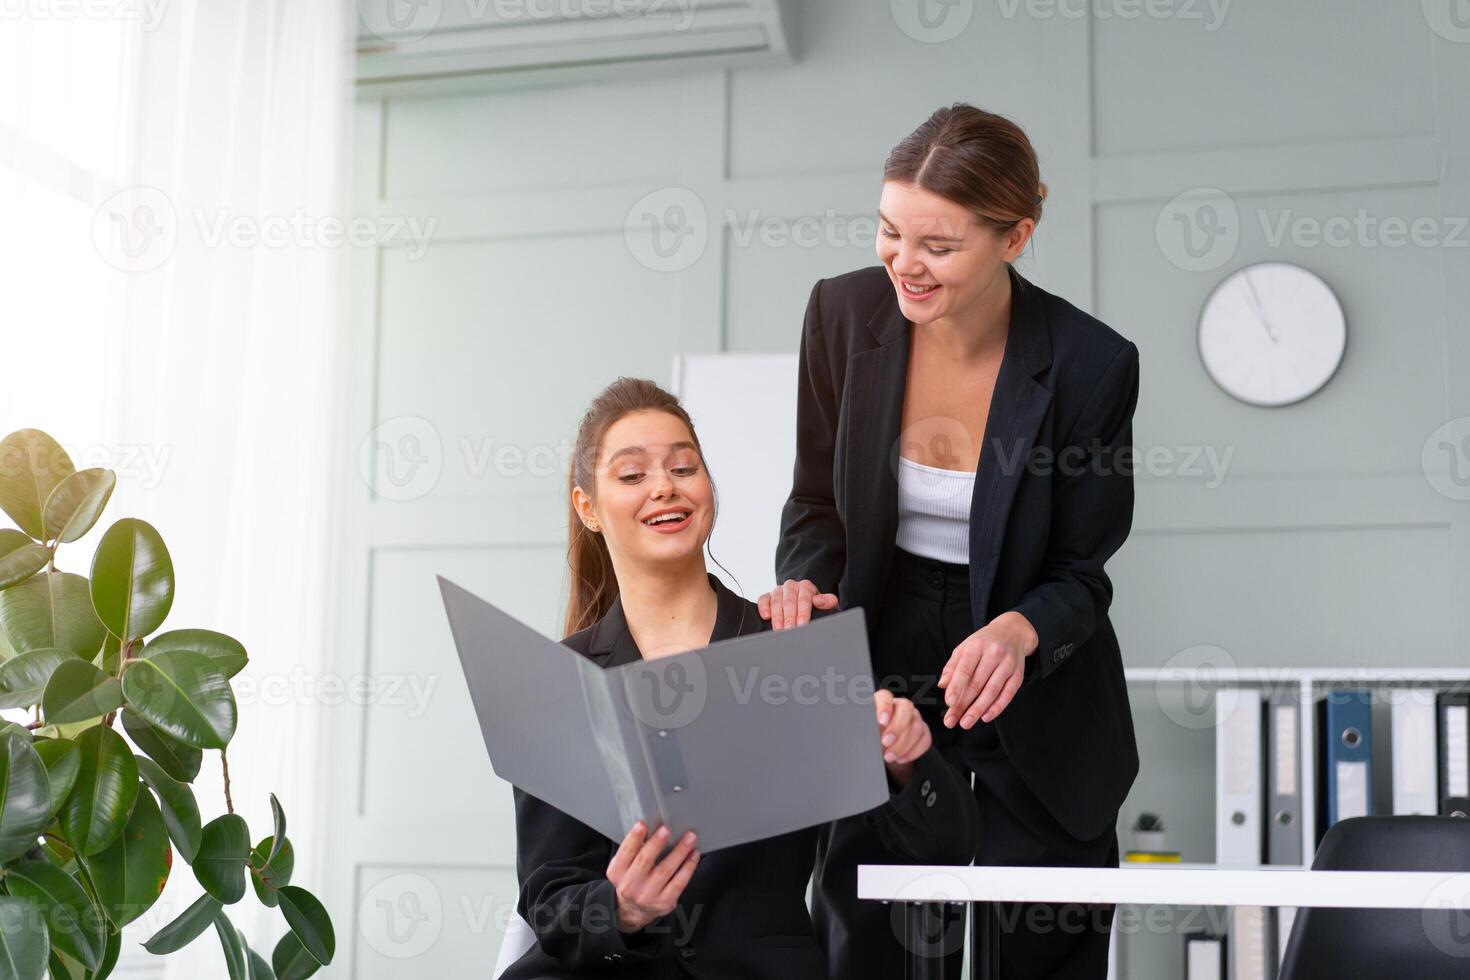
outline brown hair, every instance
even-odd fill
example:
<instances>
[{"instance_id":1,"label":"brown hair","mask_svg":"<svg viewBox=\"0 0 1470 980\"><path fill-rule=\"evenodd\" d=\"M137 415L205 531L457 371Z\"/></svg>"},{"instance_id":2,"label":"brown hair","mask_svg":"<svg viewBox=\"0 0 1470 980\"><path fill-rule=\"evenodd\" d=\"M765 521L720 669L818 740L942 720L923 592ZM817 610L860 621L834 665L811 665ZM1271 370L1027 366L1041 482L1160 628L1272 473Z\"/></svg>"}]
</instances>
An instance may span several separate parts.
<instances>
[{"instance_id":1,"label":"brown hair","mask_svg":"<svg viewBox=\"0 0 1470 980\"><path fill-rule=\"evenodd\" d=\"M1005 232L1025 217L1039 222L1048 188L1040 180L1036 153L1024 131L1009 119L961 102L939 109L892 150L885 163L883 179L913 184L968 208L981 222Z\"/></svg>"},{"instance_id":2,"label":"brown hair","mask_svg":"<svg viewBox=\"0 0 1470 980\"><path fill-rule=\"evenodd\" d=\"M703 452L691 419L676 397L650 380L620 376L595 397L580 423L568 478L568 564L570 571L570 591L565 628L567 636L586 628L604 616L618 594L618 584L603 535L592 531L583 524L572 499L572 490L580 486L587 495L595 498L595 480L598 456L605 433L618 420L631 413L641 411L664 411L685 423L703 464Z\"/></svg>"}]
</instances>

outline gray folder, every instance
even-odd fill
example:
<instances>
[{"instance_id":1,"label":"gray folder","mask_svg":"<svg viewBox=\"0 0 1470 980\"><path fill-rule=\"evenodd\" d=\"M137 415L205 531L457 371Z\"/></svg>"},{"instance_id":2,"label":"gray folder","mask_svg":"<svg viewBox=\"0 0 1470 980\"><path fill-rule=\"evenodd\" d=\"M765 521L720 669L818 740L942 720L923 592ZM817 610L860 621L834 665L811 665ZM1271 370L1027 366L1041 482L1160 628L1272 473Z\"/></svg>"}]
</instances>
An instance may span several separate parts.
<instances>
[{"instance_id":1,"label":"gray folder","mask_svg":"<svg viewBox=\"0 0 1470 980\"><path fill-rule=\"evenodd\" d=\"M494 771L501 777L618 842L640 818L652 828L666 823L675 836L694 829L702 853L862 813L886 802L889 794L873 705L873 681L862 610L853 609L825 616L801 628L748 634L675 655L605 669L441 576L438 580L458 652Z\"/></svg>"},{"instance_id":2,"label":"gray folder","mask_svg":"<svg viewBox=\"0 0 1470 980\"><path fill-rule=\"evenodd\" d=\"M1267 818L1265 847L1268 864L1299 865L1303 863L1303 835L1301 823L1302 791L1299 736L1301 730L1299 694L1293 693L1268 697L1266 704L1266 746L1265 757Z\"/></svg>"}]
</instances>

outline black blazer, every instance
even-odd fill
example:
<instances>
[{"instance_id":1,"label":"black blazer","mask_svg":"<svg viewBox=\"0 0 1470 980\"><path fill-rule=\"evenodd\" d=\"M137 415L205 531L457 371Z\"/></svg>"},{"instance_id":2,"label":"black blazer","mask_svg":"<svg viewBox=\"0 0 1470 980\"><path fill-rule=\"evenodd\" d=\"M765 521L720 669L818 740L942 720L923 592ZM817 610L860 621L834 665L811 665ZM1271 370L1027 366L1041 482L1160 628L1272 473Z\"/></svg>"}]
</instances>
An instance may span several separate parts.
<instances>
[{"instance_id":1,"label":"black blazer","mask_svg":"<svg viewBox=\"0 0 1470 980\"><path fill-rule=\"evenodd\" d=\"M831 829L825 824L703 855L675 910L631 936L616 929L616 893L605 872L619 844L519 788L514 790L517 831L518 911L537 935L537 944L506 970L505 980L606 976L652 980L690 976L707 980L810 980L827 976L827 957L814 934L805 899L820 837ZM932 748L916 762L912 781L901 791L890 781L891 801L862 815L894 853L896 863L969 864L978 846L978 813L966 774ZM566 638L563 642L606 669L642 658L629 631L619 599L597 623ZM770 629L755 605L728 589L712 573L708 578L717 595L717 618L710 642Z\"/></svg>"},{"instance_id":2,"label":"black blazer","mask_svg":"<svg viewBox=\"0 0 1470 980\"><path fill-rule=\"evenodd\" d=\"M1138 348L1104 324L1011 271L1012 301L1010 328L987 420L970 511L970 599L977 629L1005 610L1019 610L1036 629L1041 645L1026 661L1023 685L995 723L1003 747L1022 778L1068 833L1084 841L1110 830L1139 767L1118 642L1107 614L1113 590L1103 565L1129 535L1133 504L1131 421L1138 395ZM799 357L796 460L792 490L783 509L776 565L777 581L811 579L823 592L836 592L842 608L863 607L872 634L888 575L897 528L897 460L911 333L884 267L872 267L816 283L807 308Z\"/></svg>"}]
</instances>

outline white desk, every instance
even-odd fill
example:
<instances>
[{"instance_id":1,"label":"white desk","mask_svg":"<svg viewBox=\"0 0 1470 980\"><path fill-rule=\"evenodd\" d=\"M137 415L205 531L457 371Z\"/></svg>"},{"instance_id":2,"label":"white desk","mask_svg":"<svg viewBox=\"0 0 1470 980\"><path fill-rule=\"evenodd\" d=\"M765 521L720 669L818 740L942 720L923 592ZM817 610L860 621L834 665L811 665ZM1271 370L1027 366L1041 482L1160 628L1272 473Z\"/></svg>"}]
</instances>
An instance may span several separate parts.
<instances>
[{"instance_id":1,"label":"white desk","mask_svg":"<svg viewBox=\"0 0 1470 980\"><path fill-rule=\"evenodd\" d=\"M1427 909L1470 909L1470 873L1317 871L1290 868L1228 869L1208 865L1162 864L1113 868L892 866L859 865L858 898L910 902L941 901L988 902L1082 902L1124 904Z\"/></svg>"},{"instance_id":2,"label":"white desk","mask_svg":"<svg viewBox=\"0 0 1470 980\"><path fill-rule=\"evenodd\" d=\"M1470 873L1318 871L1289 868L1220 868L1210 865L1158 864L1145 867L1091 868L970 866L859 865L857 890L859 898L909 904L911 929L922 936L931 928L923 918L935 902L1033 902L1156 905L1372 908L1470 910ZM994 949L974 949L973 955L977 976L998 976ZM938 961L911 955L908 975L917 979L937 974Z\"/></svg>"}]
</instances>

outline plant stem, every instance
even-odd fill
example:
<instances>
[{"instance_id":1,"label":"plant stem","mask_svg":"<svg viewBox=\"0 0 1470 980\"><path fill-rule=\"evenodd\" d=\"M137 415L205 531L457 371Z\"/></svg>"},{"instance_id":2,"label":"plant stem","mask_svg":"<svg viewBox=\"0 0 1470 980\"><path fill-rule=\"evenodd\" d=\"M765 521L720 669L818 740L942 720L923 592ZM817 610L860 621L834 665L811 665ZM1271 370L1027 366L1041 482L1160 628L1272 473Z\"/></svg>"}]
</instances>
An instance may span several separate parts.
<instances>
[{"instance_id":1,"label":"plant stem","mask_svg":"<svg viewBox=\"0 0 1470 980\"><path fill-rule=\"evenodd\" d=\"M234 814L234 810L231 793L231 785L229 773L229 769L226 750L221 749L221 757L223 776L224 792L228 813Z\"/></svg>"}]
</instances>

